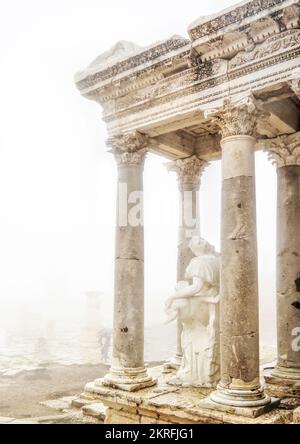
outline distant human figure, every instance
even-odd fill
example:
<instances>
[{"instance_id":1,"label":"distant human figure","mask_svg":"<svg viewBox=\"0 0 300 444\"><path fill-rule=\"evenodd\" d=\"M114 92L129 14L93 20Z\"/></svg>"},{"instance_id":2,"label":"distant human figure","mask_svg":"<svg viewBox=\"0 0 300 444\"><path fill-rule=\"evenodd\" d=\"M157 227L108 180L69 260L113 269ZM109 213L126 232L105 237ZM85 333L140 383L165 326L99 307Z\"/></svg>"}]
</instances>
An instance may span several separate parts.
<instances>
[{"instance_id":1,"label":"distant human figure","mask_svg":"<svg viewBox=\"0 0 300 444\"><path fill-rule=\"evenodd\" d=\"M109 358L109 352L111 344L112 334L112 330L109 328L102 328L98 333L98 341L100 345L101 360L104 362L107 362Z\"/></svg>"},{"instance_id":2,"label":"distant human figure","mask_svg":"<svg viewBox=\"0 0 300 444\"><path fill-rule=\"evenodd\" d=\"M212 387L218 383L220 370L219 339L219 279L219 255L207 241L195 235L190 241L189 246L195 256L190 262L186 270L186 281L178 282L175 294L166 301L165 309L169 318L167 322L171 322L179 318L183 325L182 337L183 361L177 373L169 382L174 385ZM193 281L190 285L188 281Z\"/></svg>"}]
</instances>

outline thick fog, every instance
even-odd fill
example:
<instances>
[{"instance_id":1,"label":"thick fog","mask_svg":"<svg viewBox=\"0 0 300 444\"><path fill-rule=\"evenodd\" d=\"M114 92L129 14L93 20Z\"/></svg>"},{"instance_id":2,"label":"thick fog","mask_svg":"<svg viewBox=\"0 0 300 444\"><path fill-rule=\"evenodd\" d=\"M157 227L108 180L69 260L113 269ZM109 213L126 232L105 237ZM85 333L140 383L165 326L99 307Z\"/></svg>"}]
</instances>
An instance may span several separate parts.
<instances>
[{"instance_id":1,"label":"thick fog","mask_svg":"<svg viewBox=\"0 0 300 444\"><path fill-rule=\"evenodd\" d=\"M89 321L92 309L89 305L87 292L97 292L98 315L91 322L98 322L101 327L111 327L113 292L113 264L116 185L116 169L114 160L105 147L106 131L102 121L100 106L81 97L74 84L73 77L75 72L82 69L96 57L122 39L145 45L175 34L186 35L187 26L199 16L210 14L235 3L235 1L215 0L208 2L192 0L181 2L153 0L149 2L134 0L52 0L51 2L13 0L0 3L0 210L0 330L2 343L8 331L24 336L24 332L31 331L39 337L50 335L53 330L71 332L75 324L83 325ZM177 201L178 195L175 175L166 171L164 158L149 154L145 167L145 209L146 325L162 324L164 320L163 304L174 288L176 277L177 228L178 217ZM257 183L259 266L262 342L275 343L275 240L276 206L276 171L262 152L256 155ZM219 248L220 208L220 162L215 162L204 172L200 196L201 220L201 235Z\"/></svg>"}]
</instances>

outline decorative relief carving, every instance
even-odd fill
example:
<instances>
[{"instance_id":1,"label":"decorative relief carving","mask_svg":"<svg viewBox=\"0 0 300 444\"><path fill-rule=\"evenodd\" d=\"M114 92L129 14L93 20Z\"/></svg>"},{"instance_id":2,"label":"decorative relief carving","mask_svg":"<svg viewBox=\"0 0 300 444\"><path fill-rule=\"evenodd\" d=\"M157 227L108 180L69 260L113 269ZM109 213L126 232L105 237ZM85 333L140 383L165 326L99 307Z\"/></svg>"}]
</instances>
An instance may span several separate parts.
<instances>
[{"instance_id":1,"label":"decorative relief carving","mask_svg":"<svg viewBox=\"0 0 300 444\"><path fill-rule=\"evenodd\" d=\"M219 75L223 75L227 73L228 65L228 60L218 59L202 62L200 58L198 58L194 59L194 60L196 71L195 81L196 80L200 80ZM197 65L195 64L198 63Z\"/></svg>"},{"instance_id":2,"label":"decorative relief carving","mask_svg":"<svg viewBox=\"0 0 300 444\"><path fill-rule=\"evenodd\" d=\"M264 149L268 154L269 159L279 168L280 167L292 165L300 165L300 131L291 135L286 135L277 137L277 138L262 142Z\"/></svg>"},{"instance_id":3,"label":"decorative relief carving","mask_svg":"<svg viewBox=\"0 0 300 444\"><path fill-rule=\"evenodd\" d=\"M140 90L127 94L115 100L115 110L117 111L128 108L139 103L149 100L153 97L155 88L154 86L150 86Z\"/></svg>"},{"instance_id":4,"label":"decorative relief carving","mask_svg":"<svg viewBox=\"0 0 300 444\"><path fill-rule=\"evenodd\" d=\"M129 108L147 101L155 99L164 95L168 94L185 87L193 83L194 77L194 73L192 72L186 73L186 70L183 75L183 73L176 74L166 79L162 77L161 79L157 81L155 85L152 85L142 89L123 96L116 99L115 104L115 111L119 111L123 109Z\"/></svg>"},{"instance_id":5,"label":"decorative relief carving","mask_svg":"<svg viewBox=\"0 0 300 444\"><path fill-rule=\"evenodd\" d=\"M247 3L243 5L239 6L225 14L216 17L212 20L200 24L194 28L190 29L189 33L192 39L195 40L206 36L216 32L223 28L236 23L240 22L249 17L255 16L264 10L280 4L285 2L282 0L254 0Z\"/></svg>"},{"instance_id":6,"label":"decorative relief carving","mask_svg":"<svg viewBox=\"0 0 300 444\"><path fill-rule=\"evenodd\" d=\"M299 6L295 5L292 5L284 10L283 15L282 21L285 25L287 29L295 28L299 27L300 23L300 10Z\"/></svg>"},{"instance_id":7,"label":"decorative relief carving","mask_svg":"<svg viewBox=\"0 0 300 444\"><path fill-rule=\"evenodd\" d=\"M207 118L212 118L219 127L223 138L236 135L245 135L256 136L256 129L258 117L260 120L269 114L260 109L257 103L253 97L249 95L236 102L228 100L225 100L223 106L217 110L210 110L205 113Z\"/></svg>"},{"instance_id":8,"label":"decorative relief carving","mask_svg":"<svg viewBox=\"0 0 300 444\"><path fill-rule=\"evenodd\" d=\"M112 148L110 152L114 154L117 162L117 164L142 164L144 160L147 149L149 145L149 141L148 137L136 131L131 133L119 134L114 135L108 139L107 144L109 146Z\"/></svg>"},{"instance_id":9,"label":"decorative relief carving","mask_svg":"<svg viewBox=\"0 0 300 444\"><path fill-rule=\"evenodd\" d=\"M88 76L82 80L77 83L77 87L81 90L93 86L97 83L116 76L121 73L134 68L143 64L149 62L170 52L185 46L189 43L189 40L179 36L175 36L157 45L140 52L138 54L128 58L108 68L94 74Z\"/></svg>"},{"instance_id":10,"label":"decorative relief carving","mask_svg":"<svg viewBox=\"0 0 300 444\"><path fill-rule=\"evenodd\" d=\"M229 59L242 50L247 46L248 42L247 34L244 32L235 31L226 33L217 38L198 46L197 50L202 53L201 58L202 61L207 61L216 59L220 58Z\"/></svg>"},{"instance_id":11,"label":"decorative relief carving","mask_svg":"<svg viewBox=\"0 0 300 444\"><path fill-rule=\"evenodd\" d=\"M295 72L300 54L300 29L291 29L272 36L255 46L253 42L261 42L268 34L270 28L273 33L282 17L286 17L286 23L280 26L281 30L285 29L288 22L296 26L296 20L292 18L296 9L277 7L278 11L270 12L267 19L252 20L250 24L241 24L240 29L244 28L248 41L247 45L252 42L251 50L240 52L231 61L219 58L205 62L201 61L201 55L192 50L186 39L171 39L170 43L164 42L140 52L138 57L143 53L143 61L148 57L147 65L132 56L112 66L105 79L95 77L89 89L83 90L83 82L80 87L83 95L100 103L104 110L103 116L110 132L125 131L136 126L157 122L161 119L162 114L175 116L196 109L209 108L210 102L221 101L228 95L244 94L251 90L260 90L270 88L271 84L290 81L291 87L299 97L299 79L291 79L292 73ZM238 6L228 14L240 14ZM268 137L275 137L276 131L271 134L263 133ZM220 31L220 38L230 30ZM241 45L237 50L244 50ZM115 71L118 77L114 79ZM173 51L168 55L168 50Z\"/></svg>"},{"instance_id":12,"label":"decorative relief carving","mask_svg":"<svg viewBox=\"0 0 300 444\"><path fill-rule=\"evenodd\" d=\"M280 28L279 25L273 18L269 17L264 17L266 18L261 19L256 22L252 23L250 29L249 34L254 42L258 43L265 40L272 35L280 32Z\"/></svg>"},{"instance_id":13,"label":"decorative relief carving","mask_svg":"<svg viewBox=\"0 0 300 444\"><path fill-rule=\"evenodd\" d=\"M252 46L246 51L244 51L236 55L229 63L230 70L231 69L241 65L248 63L254 60L259 60L265 57L272 55L277 52L298 46L299 46L300 42L300 30L289 30L277 35L271 37L261 44L256 46Z\"/></svg>"},{"instance_id":14,"label":"decorative relief carving","mask_svg":"<svg viewBox=\"0 0 300 444\"><path fill-rule=\"evenodd\" d=\"M187 158L182 159L178 159L174 161L167 164L168 171L177 172L178 180L180 188L185 185L188 184L195 186L199 185L201 176L205 169L209 164L208 162L199 158L195 155Z\"/></svg>"},{"instance_id":15,"label":"decorative relief carving","mask_svg":"<svg viewBox=\"0 0 300 444\"><path fill-rule=\"evenodd\" d=\"M109 100L122 97L127 94L133 94L138 91L148 89L152 87L158 82L164 79L163 73L158 70L152 70L155 72L147 72L147 75L139 73L135 76L133 75L129 78L113 84L102 88L101 93L101 101L104 103ZM91 93L94 94L95 90Z\"/></svg>"}]
</instances>

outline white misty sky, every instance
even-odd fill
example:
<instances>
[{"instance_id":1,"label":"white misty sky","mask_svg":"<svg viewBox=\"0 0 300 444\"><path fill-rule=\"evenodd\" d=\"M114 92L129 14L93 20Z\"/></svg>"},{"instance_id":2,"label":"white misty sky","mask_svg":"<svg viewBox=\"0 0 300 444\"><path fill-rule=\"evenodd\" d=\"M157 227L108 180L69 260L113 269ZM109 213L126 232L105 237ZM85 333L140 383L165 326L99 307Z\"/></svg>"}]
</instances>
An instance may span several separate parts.
<instances>
[{"instance_id":1,"label":"white misty sky","mask_svg":"<svg viewBox=\"0 0 300 444\"><path fill-rule=\"evenodd\" d=\"M0 210L0 286L2 323L9 307L16 308L27 304L31 310L47 309L49 300L55 311L59 309L62 300L67 300L69 309L82 297L84 290L95 289L105 292L107 312L112 312L114 232L116 177L114 160L105 147L106 132L99 105L82 98L74 86L73 74L86 66L98 55L111 47L119 40L132 41L140 45L147 45L175 34L186 35L187 26L198 17L216 12L237 2L226 0L175 2L171 0L144 2L136 0L54 0L46 2L35 0L11 0L0 4ZM165 159L149 155L145 169L146 295L147 322L163 320L163 302L173 289L175 282L177 230L177 187L174 175L167 172L164 166ZM257 157L259 263L262 316L268 315L269 322L264 321L263 339L274 333L275 289L275 241L276 175L274 167L267 162L265 154L259 153ZM220 163L216 162L203 175L201 194L201 217L202 235L219 248L220 180Z\"/></svg>"}]
</instances>

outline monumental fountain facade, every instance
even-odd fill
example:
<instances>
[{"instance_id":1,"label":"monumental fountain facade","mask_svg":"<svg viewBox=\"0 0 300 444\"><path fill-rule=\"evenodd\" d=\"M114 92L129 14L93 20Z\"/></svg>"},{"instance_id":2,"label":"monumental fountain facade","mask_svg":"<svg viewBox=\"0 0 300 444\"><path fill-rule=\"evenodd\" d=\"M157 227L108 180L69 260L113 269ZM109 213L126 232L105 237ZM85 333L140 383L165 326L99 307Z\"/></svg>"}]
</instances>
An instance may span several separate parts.
<instances>
[{"instance_id":1,"label":"monumental fountain facade","mask_svg":"<svg viewBox=\"0 0 300 444\"><path fill-rule=\"evenodd\" d=\"M300 351L296 343L300 328L300 8L298 0L253 0L240 3L212 16L198 19L188 27L189 39L176 36L144 48L122 41L99 57L85 70L76 75L75 80L81 94L101 105L109 136L108 145L116 160L118 171L118 210L116 232L114 319L112 366L105 378L88 384L82 397L83 401L98 400L108 406L106 423L123 423L280 422L291 421L291 413L277 408L282 397L300 398ZM198 234L200 222L195 203L203 170L212 161L222 159L222 199L220 273L220 294L216 305L220 370L217 387L171 384L170 380L182 365L182 344L184 321L178 316L177 354L163 368L147 369L144 363L144 241L141 201L139 208L140 223L130 223L128 216L143 190L143 167L147 152L156 152L169 159L169 169L177 173L181 210L189 208L194 215L192 224L181 223L178 232L178 281L185 281L186 270L193 256L189 247L191 239ZM266 150L278 171L277 252L277 305L278 357L276 367L265 374L265 385L259 367L259 322L254 154L256 150ZM124 185L133 199L125 200L120 190ZM126 207L126 221L120 212Z\"/></svg>"}]
</instances>

